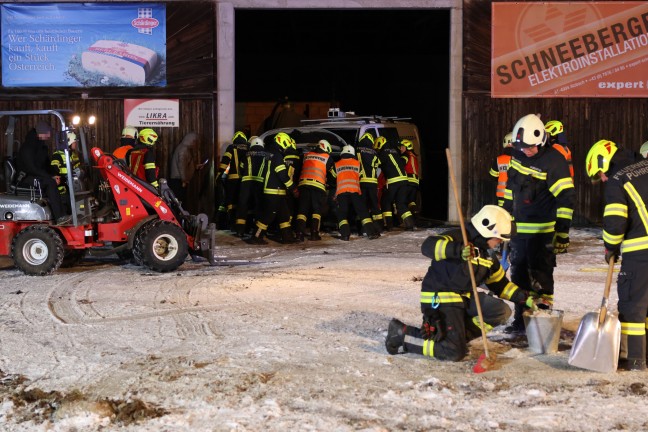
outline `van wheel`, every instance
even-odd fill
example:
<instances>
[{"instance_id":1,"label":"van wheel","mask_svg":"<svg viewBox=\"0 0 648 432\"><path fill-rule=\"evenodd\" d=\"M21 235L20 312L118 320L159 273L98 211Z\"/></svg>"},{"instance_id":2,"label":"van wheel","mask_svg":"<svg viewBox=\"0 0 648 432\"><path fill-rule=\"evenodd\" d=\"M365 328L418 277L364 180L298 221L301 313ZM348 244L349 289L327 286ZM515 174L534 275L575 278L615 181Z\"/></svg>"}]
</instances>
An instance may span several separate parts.
<instances>
[{"instance_id":1,"label":"van wheel","mask_svg":"<svg viewBox=\"0 0 648 432\"><path fill-rule=\"evenodd\" d=\"M174 271L183 263L188 253L188 244L186 235L182 229L178 225L165 221L156 220L144 227L142 233L137 235L134 247L134 256L140 260L143 265L155 271L162 272Z\"/></svg>"},{"instance_id":2,"label":"van wheel","mask_svg":"<svg viewBox=\"0 0 648 432\"><path fill-rule=\"evenodd\" d=\"M47 275L52 273L60 267L64 258L64 251L63 242L58 232L46 225L33 225L22 230L15 236L12 242L12 258L17 268L27 275Z\"/></svg>"}]
</instances>

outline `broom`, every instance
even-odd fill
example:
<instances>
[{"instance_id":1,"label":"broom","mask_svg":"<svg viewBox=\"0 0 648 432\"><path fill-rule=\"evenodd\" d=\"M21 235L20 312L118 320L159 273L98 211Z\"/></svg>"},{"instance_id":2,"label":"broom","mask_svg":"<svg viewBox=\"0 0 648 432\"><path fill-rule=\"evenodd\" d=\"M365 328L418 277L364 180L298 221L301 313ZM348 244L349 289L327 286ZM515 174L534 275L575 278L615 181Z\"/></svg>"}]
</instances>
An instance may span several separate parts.
<instances>
[{"instance_id":1,"label":"broom","mask_svg":"<svg viewBox=\"0 0 648 432\"><path fill-rule=\"evenodd\" d=\"M482 373L494 368L496 359L495 353L489 353L488 343L485 330L483 316L472 264L472 260L468 259L467 263L471 280L472 288L478 314L484 351L473 368L473 372L478 373ZM464 221L452 162L450 149L446 147L446 153L450 177L457 208L457 211L461 229L464 246L469 244Z\"/></svg>"}]
</instances>

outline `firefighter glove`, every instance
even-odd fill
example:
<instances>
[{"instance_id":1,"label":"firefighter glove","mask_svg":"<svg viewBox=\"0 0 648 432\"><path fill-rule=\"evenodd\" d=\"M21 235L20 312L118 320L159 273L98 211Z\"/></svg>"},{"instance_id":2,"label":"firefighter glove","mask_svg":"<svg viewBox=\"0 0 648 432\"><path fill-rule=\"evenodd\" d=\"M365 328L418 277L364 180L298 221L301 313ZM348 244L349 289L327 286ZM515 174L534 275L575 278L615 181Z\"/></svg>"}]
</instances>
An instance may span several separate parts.
<instances>
[{"instance_id":1,"label":"firefighter glove","mask_svg":"<svg viewBox=\"0 0 648 432\"><path fill-rule=\"evenodd\" d=\"M436 309L429 308L425 310L423 317L423 322L421 328L421 338L428 340L432 340L435 342L440 342L446 337L446 331L443 322L441 313Z\"/></svg>"},{"instance_id":2,"label":"firefighter glove","mask_svg":"<svg viewBox=\"0 0 648 432\"><path fill-rule=\"evenodd\" d=\"M473 245L469 243L469 244L462 247L461 252L461 258L465 261L467 261L475 257L474 247Z\"/></svg>"},{"instance_id":3,"label":"firefighter glove","mask_svg":"<svg viewBox=\"0 0 648 432\"><path fill-rule=\"evenodd\" d=\"M566 253L568 248L570 244L569 237L569 233L555 232L554 236L552 241L553 251L556 254L562 253Z\"/></svg>"},{"instance_id":4,"label":"firefighter glove","mask_svg":"<svg viewBox=\"0 0 648 432\"><path fill-rule=\"evenodd\" d=\"M552 308L552 304L551 301L542 297L535 297L529 296L525 302L525 306L533 311L542 310L548 310Z\"/></svg>"},{"instance_id":5,"label":"firefighter glove","mask_svg":"<svg viewBox=\"0 0 648 432\"><path fill-rule=\"evenodd\" d=\"M609 264L611 259L614 261L612 262L617 262L619 257L619 252L616 250L607 250L606 248L605 253L605 262Z\"/></svg>"}]
</instances>

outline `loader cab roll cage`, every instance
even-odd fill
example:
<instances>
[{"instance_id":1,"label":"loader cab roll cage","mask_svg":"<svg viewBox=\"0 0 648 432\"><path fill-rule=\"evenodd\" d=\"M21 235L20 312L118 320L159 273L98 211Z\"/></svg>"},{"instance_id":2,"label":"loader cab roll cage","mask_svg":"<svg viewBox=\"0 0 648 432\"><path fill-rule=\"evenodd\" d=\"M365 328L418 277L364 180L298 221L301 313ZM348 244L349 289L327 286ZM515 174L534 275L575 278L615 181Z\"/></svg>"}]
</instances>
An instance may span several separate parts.
<instances>
[{"instance_id":1,"label":"loader cab roll cage","mask_svg":"<svg viewBox=\"0 0 648 432\"><path fill-rule=\"evenodd\" d=\"M5 134L7 141L7 146L4 160L7 186L7 193L17 194L28 191L35 196L36 192L33 187L26 187L16 184L20 173L14 168L14 156L21 144L21 140L15 137L15 127L19 117L30 116L53 116L58 127L52 127L54 140L56 149L64 151L67 171L67 182L69 194L69 202L72 215L72 222L74 226L83 225L91 222L90 204L88 200L92 192L85 190L74 190L73 168L71 164L70 152L68 146L67 133L73 131L77 134L78 144L77 152L79 153L81 165L85 168L84 172L88 177L86 184L95 184L97 174L91 169L90 156L85 125L74 126L71 120L72 110L58 109L56 110L26 110L0 111L0 121L6 117L8 122ZM51 117L48 123L52 125Z\"/></svg>"}]
</instances>

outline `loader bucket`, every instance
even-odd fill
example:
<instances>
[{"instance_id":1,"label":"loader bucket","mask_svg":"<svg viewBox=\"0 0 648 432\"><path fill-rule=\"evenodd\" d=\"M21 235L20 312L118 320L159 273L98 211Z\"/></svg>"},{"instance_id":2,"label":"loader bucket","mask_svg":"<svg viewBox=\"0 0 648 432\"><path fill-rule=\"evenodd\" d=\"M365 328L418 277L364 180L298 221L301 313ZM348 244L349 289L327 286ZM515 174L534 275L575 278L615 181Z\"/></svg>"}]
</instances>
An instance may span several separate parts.
<instances>
[{"instance_id":1,"label":"loader bucket","mask_svg":"<svg viewBox=\"0 0 648 432\"><path fill-rule=\"evenodd\" d=\"M209 261L210 265L216 265L216 225L213 223L209 223L206 228L202 230L196 238L195 242L197 251L198 252Z\"/></svg>"}]
</instances>

